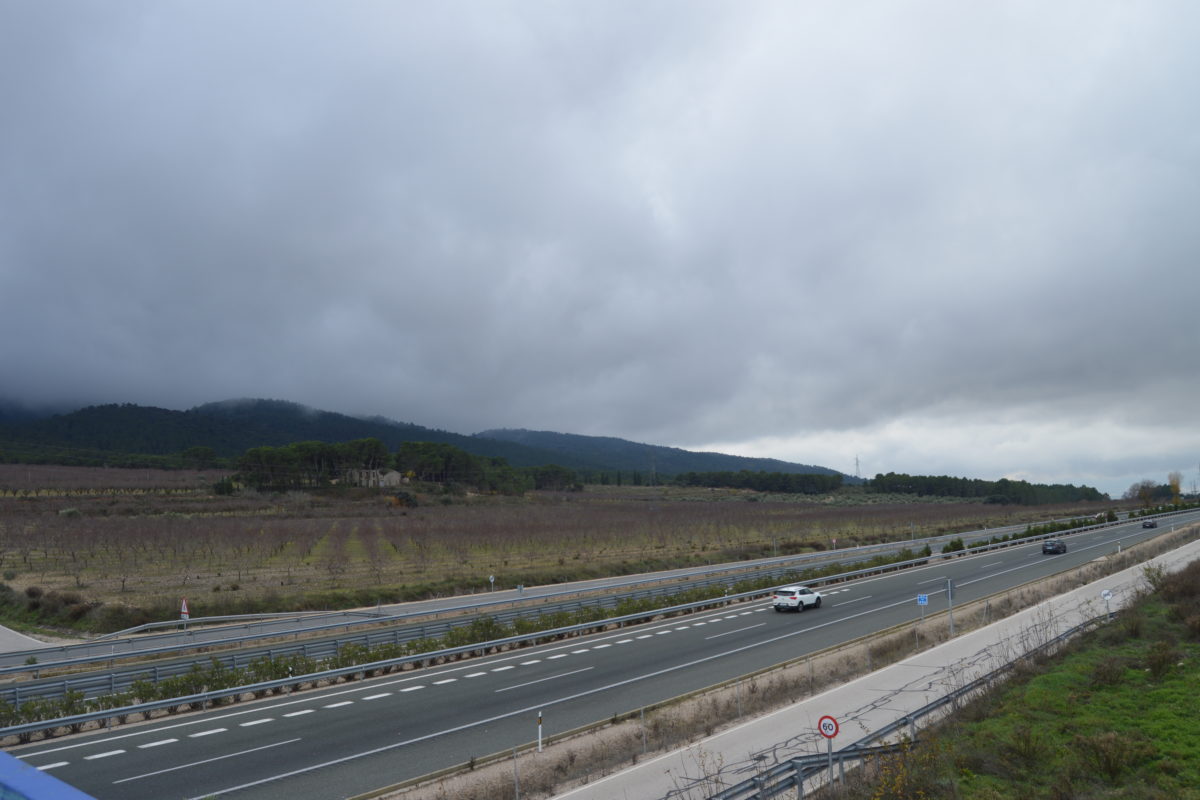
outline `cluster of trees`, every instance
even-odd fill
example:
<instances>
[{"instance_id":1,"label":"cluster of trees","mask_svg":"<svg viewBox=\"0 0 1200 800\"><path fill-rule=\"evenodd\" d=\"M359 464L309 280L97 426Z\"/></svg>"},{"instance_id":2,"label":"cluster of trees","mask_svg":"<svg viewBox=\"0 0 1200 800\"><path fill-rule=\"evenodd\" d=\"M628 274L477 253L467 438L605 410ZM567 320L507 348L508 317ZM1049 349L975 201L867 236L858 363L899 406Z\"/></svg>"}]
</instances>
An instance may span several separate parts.
<instances>
[{"instance_id":1,"label":"cluster of trees","mask_svg":"<svg viewBox=\"0 0 1200 800\"><path fill-rule=\"evenodd\" d=\"M837 474L796 474L764 471L754 472L744 470L736 472L687 472L676 477L675 484L683 486L734 488L777 493L802 494L819 494L834 491L842 486L842 476Z\"/></svg>"},{"instance_id":2,"label":"cluster of trees","mask_svg":"<svg viewBox=\"0 0 1200 800\"><path fill-rule=\"evenodd\" d=\"M1138 500L1144 507L1148 507L1167 502L1173 505L1180 505L1182 501L1182 474L1176 470L1168 474L1168 483L1160 485L1151 480L1143 480L1132 484L1123 496L1123 500Z\"/></svg>"},{"instance_id":3,"label":"cluster of trees","mask_svg":"<svg viewBox=\"0 0 1200 800\"><path fill-rule=\"evenodd\" d=\"M350 479L364 471L379 472L394 469L412 480L458 486L502 494L518 494L534 489L573 489L579 487L575 471L560 466L512 467L503 458L475 455L449 444L434 442L402 442L393 455L379 439L367 438L340 443L309 441L278 447L255 447L245 452L236 462L237 481L263 490L282 490L319 488Z\"/></svg>"},{"instance_id":4,"label":"cluster of trees","mask_svg":"<svg viewBox=\"0 0 1200 800\"><path fill-rule=\"evenodd\" d=\"M1001 479L997 481L940 476L916 476L890 472L886 475L878 474L866 483L869 492L915 494L921 496L939 496L973 498L983 498L987 503L1032 505L1086 501L1103 501L1109 498L1093 487L1056 484L1033 484L1020 480Z\"/></svg>"},{"instance_id":5,"label":"cluster of trees","mask_svg":"<svg viewBox=\"0 0 1200 800\"><path fill-rule=\"evenodd\" d=\"M299 442L280 447L265 446L252 448L237 459L236 466L239 481L258 488L307 488L328 485L333 481L343 479L350 471L384 469L390 462L390 456L385 445L377 439L359 439L347 442L333 443L314 441Z\"/></svg>"}]
</instances>

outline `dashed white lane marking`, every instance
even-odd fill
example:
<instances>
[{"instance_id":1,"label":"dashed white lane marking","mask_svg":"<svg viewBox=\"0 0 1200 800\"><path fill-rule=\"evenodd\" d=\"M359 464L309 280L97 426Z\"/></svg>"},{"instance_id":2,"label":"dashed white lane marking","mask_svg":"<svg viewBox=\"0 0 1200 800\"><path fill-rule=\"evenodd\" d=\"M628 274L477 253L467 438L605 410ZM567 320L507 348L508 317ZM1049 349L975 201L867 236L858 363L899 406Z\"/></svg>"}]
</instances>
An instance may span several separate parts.
<instances>
[{"instance_id":1,"label":"dashed white lane marking","mask_svg":"<svg viewBox=\"0 0 1200 800\"><path fill-rule=\"evenodd\" d=\"M666 635L676 631L684 631L694 626L701 626L747 615L754 612L748 611L706 621L700 621L659 631L621 639L613 643L603 643L565 653L560 653L546 656L544 660L562 659L572 654L583 654L595 649L604 649L616 644L625 644L659 635ZM502 692L587 671L593 666L496 690ZM127 751L121 749L85 756L85 760L94 760L122 754ZM139 745L140 750L179 742L176 737ZM198 738L228 731L226 727L189 734L189 738ZM250 727L272 722L275 718L264 718L240 723L239 727ZM315 709L303 709L281 715L290 718L314 713ZM332 709L354 704L353 699L324 705L323 709ZM69 765L68 760L40 766L38 770L47 770ZM388 691L365 696L362 700L373 700L391 696L393 692ZM459 678L447 678L431 682L433 686L456 682ZM413 685L397 691L405 693L424 689L425 685ZM541 663L543 659L538 658L520 662L520 666L529 666ZM466 678L487 676L488 671L476 671L462 676ZM505 665L491 669L490 672L502 672L513 669L515 665ZM760 626L751 626L717 635L722 636ZM769 610L767 606L757 611Z\"/></svg>"},{"instance_id":2,"label":"dashed white lane marking","mask_svg":"<svg viewBox=\"0 0 1200 800\"><path fill-rule=\"evenodd\" d=\"M217 728L190 734L188 738L199 738L228 731L228 728Z\"/></svg>"},{"instance_id":3,"label":"dashed white lane marking","mask_svg":"<svg viewBox=\"0 0 1200 800\"><path fill-rule=\"evenodd\" d=\"M87 756L85 756L85 760L95 760L109 757L122 754L126 752L124 749L119 749L95 754Z\"/></svg>"}]
</instances>

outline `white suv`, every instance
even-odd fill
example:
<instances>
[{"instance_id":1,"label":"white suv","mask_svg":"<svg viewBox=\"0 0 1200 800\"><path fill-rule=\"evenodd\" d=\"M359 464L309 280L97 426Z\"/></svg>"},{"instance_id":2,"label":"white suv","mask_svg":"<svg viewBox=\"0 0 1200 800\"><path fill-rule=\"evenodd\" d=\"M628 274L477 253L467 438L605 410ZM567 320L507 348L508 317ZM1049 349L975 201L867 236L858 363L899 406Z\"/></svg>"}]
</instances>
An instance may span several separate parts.
<instances>
[{"instance_id":1,"label":"white suv","mask_svg":"<svg viewBox=\"0 0 1200 800\"><path fill-rule=\"evenodd\" d=\"M809 607L817 608L821 606L822 599L820 593L803 586L787 586L776 590L773 599L773 606L776 611L782 611L793 610L802 611Z\"/></svg>"}]
</instances>

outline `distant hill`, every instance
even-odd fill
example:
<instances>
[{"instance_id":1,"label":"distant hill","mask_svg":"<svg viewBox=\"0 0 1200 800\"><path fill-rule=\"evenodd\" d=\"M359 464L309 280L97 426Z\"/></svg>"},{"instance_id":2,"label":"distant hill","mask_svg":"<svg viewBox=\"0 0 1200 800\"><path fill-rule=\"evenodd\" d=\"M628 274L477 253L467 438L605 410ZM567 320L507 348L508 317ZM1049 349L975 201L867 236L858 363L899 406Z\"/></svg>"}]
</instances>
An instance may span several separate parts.
<instances>
[{"instance_id":1,"label":"distant hill","mask_svg":"<svg viewBox=\"0 0 1200 800\"><path fill-rule=\"evenodd\" d=\"M129 404L93 406L32 421L0 424L0 460L58 460L55 456L69 450L87 452L89 462L108 454L174 455L193 447L210 447L220 458L234 458L257 446L281 446L301 441L340 442L363 438L378 438L394 451L403 441L426 441L447 443L479 455L505 458L513 466L534 466L548 463L553 454L534 451L515 443L481 439L376 417L367 419L318 410L287 401L253 399L209 403L183 412ZM602 467L573 459L561 465L575 469Z\"/></svg>"},{"instance_id":2,"label":"distant hill","mask_svg":"<svg viewBox=\"0 0 1200 800\"><path fill-rule=\"evenodd\" d=\"M629 471L668 476L685 472L750 471L839 474L832 470L770 459L755 459L636 443L616 438L501 429L468 436L378 417L362 418L318 410L284 400L246 399L211 403L181 411L126 404L99 405L36 419L21 415L0 418L0 461L135 464L138 460L119 457L133 454L160 457L173 456L195 447L208 447L220 458L235 458L254 446L282 446L301 441L340 442L363 438L377 438L393 451L404 441L425 441L449 444L476 455L504 458L510 465L520 467L554 464L585 472Z\"/></svg>"},{"instance_id":3,"label":"distant hill","mask_svg":"<svg viewBox=\"0 0 1200 800\"><path fill-rule=\"evenodd\" d=\"M474 436L517 443L542 451L572 455L596 462L608 464L617 469L664 475L675 475L688 472L774 472L792 474L813 474L842 475L837 471L823 467L783 461L777 459L744 457L711 452L696 452L670 447L637 443L619 438L590 436L520 429L494 429L479 433ZM842 476L849 483L856 482L852 476Z\"/></svg>"}]
</instances>

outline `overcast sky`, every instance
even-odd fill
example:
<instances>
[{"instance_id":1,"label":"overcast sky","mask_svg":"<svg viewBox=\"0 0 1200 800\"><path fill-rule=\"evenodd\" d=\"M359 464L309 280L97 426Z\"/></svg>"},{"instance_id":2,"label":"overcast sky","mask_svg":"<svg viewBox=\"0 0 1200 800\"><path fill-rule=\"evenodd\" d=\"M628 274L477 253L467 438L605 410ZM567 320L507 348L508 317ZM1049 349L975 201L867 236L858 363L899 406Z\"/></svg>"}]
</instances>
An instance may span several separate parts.
<instances>
[{"instance_id":1,"label":"overcast sky","mask_svg":"<svg viewBox=\"0 0 1200 800\"><path fill-rule=\"evenodd\" d=\"M134 403L180 409L234 397L267 397L468 433L501 426L551 430L819 464L864 475L888 471L1087 484L1119 496L1133 481L1182 471L1187 489L1200 478L1200 86L1200 5L1191 0L1019 2L588 2L313 2L306 0L0 0L0 395L28 403Z\"/></svg>"}]
</instances>

